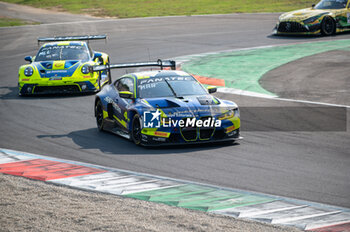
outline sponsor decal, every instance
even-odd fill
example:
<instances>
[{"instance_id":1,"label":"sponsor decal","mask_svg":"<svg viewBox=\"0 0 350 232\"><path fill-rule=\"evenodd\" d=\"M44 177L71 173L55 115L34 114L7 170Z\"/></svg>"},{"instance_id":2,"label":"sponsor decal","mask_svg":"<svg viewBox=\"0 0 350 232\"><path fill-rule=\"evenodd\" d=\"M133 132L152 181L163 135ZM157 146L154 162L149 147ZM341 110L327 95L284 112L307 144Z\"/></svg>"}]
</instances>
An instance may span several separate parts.
<instances>
[{"instance_id":1,"label":"sponsor decal","mask_svg":"<svg viewBox=\"0 0 350 232\"><path fill-rule=\"evenodd\" d=\"M233 131L234 129L235 131L235 125L231 126L227 128L226 129L227 134L228 133Z\"/></svg>"},{"instance_id":2,"label":"sponsor decal","mask_svg":"<svg viewBox=\"0 0 350 232\"><path fill-rule=\"evenodd\" d=\"M68 72L65 70L58 70L50 71L52 70L48 70L47 69L46 74L54 74L58 75L55 73L64 73L64 74Z\"/></svg>"},{"instance_id":3,"label":"sponsor decal","mask_svg":"<svg viewBox=\"0 0 350 232\"><path fill-rule=\"evenodd\" d=\"M169 81L186 81L193 80L192 78L188 76L189 77L174 76L176 77L158 77L147 79L142 79L139 81L139 85L154 83L158 82L162 82L166 80Z\"/></svg>"},{"instance_id":4,"label":"sponsor decal","mask_svg":"<svg viewBox=\"0 0 350 232\"><path fill-rule=\"evenodd\" d=\"M56 63L54 66L58 68L63 66L63 63Z\"/></svg>"},{"instance_id":5,"label":"sponsor decal","mask_svg":"<svg viewBox=\"0 0 350 232\"><path fill-rule=\"evenodd\" d=\"M139 90L149 89L156 88L157 84L158 83L166 81L188 81L193 80L193 78L188 76L183 77L181 76L177 76L173 77L158 77L146 79L140 79L139 82L138 86Z\"/></svg>"},{"instance_id":6,"label":"sponsor decal","mask_svg":"<svg viewBox=\"0 0 350 232\"><path fill-rule=\"evenodd\" d=\"M57 76L49 78L49 80L62 80L62 77L58 77Z\"/></svg>"},{"instance_id":7,"label":"sponsor decal","mask_svg":"<svg viewBox=\"0 0 350 232\"><path fill-rule=\"evenodd\" d=\"M165 142L166 140L166 138L153 137L152 140L155 141Z\"/></svg>"}]
</instances>

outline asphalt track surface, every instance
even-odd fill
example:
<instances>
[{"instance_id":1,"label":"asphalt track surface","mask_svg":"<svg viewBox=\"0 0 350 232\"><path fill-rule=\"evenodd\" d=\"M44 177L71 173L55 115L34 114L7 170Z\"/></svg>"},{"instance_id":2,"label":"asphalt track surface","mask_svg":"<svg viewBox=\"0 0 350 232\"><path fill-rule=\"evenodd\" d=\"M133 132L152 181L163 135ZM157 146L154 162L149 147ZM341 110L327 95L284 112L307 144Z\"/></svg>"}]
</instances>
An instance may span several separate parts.
<instances>
[{"instance_id":1,"label":"asphalt track surface","mask_svg":"<svg viewBox=\"0 0 350 232\"><path fill-rule=\"evenodd\" d=\"M265 89L277 94L280 97L292 99L298 99L314 101L318 101L337 104L349 105L350 99L350 83L349 72L350 70L348 58L350 54L350 51L333 50L315 55L306 57L283 65L267 73L260 79L260 83ZM287 82L289 88L287 91L284 86Z\"/></svg>"},{"instance_id":2,"label":"asphalt track surface","mask_svg":"<svg viewBox=\"0 0 350 232\"><path fill-rule=\"evenodd\" d=\"M221 186L284 196L341 206L350 207L350 167L350 132L315 132L247 131L243 131L244 140L235 145L221 144L212 145L168 147L153 149L139 147L126 140L108 133L97 132L93 110L94 95L84 96L57 96L21 98L17 96L17 77L18 67L24 63L23 56L34 55L38 48L35 38L42 36L107 33L109 37L107 44L100 41L92 42L92 46L95 50L108 52L113 62L145 61L151 59L165 58L231 49L333 39L349 39L350 34L343 34L332 38L304 37L271 37L270 33L278 17L277 14L235 14L229 15L177 17L113 20L98 20L87 22L60 23L10 28L0 28L0 61L1 65L0 82L0 147L118 168ZM310 104L288 102L225 94L218 94L219 97L235 100L240 106L278 106L310 107ZM124 71L112 72L114 79ZM250 110L250 116L260 117ZM265 127L270 128L267 121Z\"/></svg>"}]
</instances>

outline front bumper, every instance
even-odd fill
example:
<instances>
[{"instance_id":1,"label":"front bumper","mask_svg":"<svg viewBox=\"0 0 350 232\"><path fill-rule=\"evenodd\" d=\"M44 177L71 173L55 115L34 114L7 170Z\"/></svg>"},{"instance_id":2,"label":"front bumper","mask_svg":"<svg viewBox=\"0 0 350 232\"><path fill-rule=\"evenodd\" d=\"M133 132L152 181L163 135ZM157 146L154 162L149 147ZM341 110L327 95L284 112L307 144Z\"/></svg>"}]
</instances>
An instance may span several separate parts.
<instances>
[{"instance_id":1,"label":"front bumper","mask_svg":"<svg viewBox=\"0 0 350 232\"><path fill-rule=\"evenodd\" d=\"M189 139L190 138L183 135L185 134L178 132L176 133L172 132L168 138L164 137L150 136L151 135L142 134L141 140L141 144L144 146L161 146L181 144L197 144L210 143L230 141L234 141L240 139L240 130L239 128L230 132L226 133L224 128L219 128L221 129L216 129L211 135L204 138L200 138L200 133L195 137L197 138Z\"/></svg>"},{"instance_id":2,"label":"front bumper","mask_svg":"<svg viewBox=\"0 0 350 232\"><path fill-rule=\"evenodd\" d=\"M37 83L23 83L19 82L19 95L34 95L39 94L37 95L44 94L64 94L85 93L91 93L96 92L99 90L89 81L85 81L83 82L68 82L55 84Z\"/></svg>"},{"instance_id":3,"label":"front bumper","mask_svg":"<svg viewBox=\"0 0 350 232\"><path fill-rule=\"evenodd\" d=\"M302 23L290 21L283 21L278 23L274 29L274 34L279 35L317 35L321 33L321 24L319 23L306 25Z\"/></svg>"}]
</instances>

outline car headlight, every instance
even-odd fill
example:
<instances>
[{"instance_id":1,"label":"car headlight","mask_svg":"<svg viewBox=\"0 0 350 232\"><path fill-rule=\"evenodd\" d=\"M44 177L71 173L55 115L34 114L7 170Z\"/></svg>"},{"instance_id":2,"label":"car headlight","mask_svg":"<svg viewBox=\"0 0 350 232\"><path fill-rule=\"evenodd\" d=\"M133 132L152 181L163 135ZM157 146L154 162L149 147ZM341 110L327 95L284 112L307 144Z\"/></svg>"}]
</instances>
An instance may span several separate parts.
<instances>
[{"instance_id":1,"label":"car headlight","mask_svg":"<svg viewBox=\"0 0 350 232\"><path fill-rule=\"evenodd\" d=\"M285 12L284 14L280 15L278 21L280 21L286 16Z\"/></svg>"},{"instance_id":2,"label":"car headlight","mask_svg":"<svg viewBox=\"0 0 350 232\"><path fill-rule=\"evenodd\" d=\"M323 15L318 15L311 17L303 21L304 24L308 24L312 23L318 19L318 18L322 16Z\"/></svg>"},{"instance_id":3,"label":"car headlight","mask_svg":"<svg viewBox=\"0 0 350 232\"><path fill-rule=\"evenodd\" d=\"M89 71L89 66L90 65L86 64L81 68L81 71L83 74L87 74L91 71Z\"/></svg>"},{"instance_id":4,"label":"car headlight","mask_svg":"<svg viewBox=\"0 0 350 232\"><path fill-rule=\"evenodd\" d=\"M239 118L240 116L240 112L238 107L234 109L234 116Z\"/></svg>"},{"instance_id":5,"label":"car headlight","mask_svg":"<svg viewBox=\"0 0 350 232\"><path fill-rule=\"evenodd\" d=\"M231 109L226 112L227 113L222 114L219 116L218 117L219 120L222 120L227 119L233 117L239 117L239 109L237 108L233 109Z\"/></svg>"},{"instance_id":6,"label":"car headlight","mask_svg":"<svg viewBox=\"0 0 350 232\"><path fill-rule=\"evenodd\" d=\"M31 66L27 66L29 67L26 67L24 71L24 75L28 77L33 75L33 68Z\"/></svg>"}]
</instances>

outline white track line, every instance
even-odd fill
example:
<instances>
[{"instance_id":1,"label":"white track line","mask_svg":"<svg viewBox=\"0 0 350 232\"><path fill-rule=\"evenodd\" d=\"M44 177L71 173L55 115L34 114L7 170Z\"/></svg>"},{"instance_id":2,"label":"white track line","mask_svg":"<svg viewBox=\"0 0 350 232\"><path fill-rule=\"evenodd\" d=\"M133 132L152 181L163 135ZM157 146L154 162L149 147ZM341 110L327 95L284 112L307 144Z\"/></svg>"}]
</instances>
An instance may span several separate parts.
<instances>
[{"instance_id":1,"label":"white track line","mask_svg":"<svg viewBox=\"0 0 350 232\"><path fill-rule=\"evenodd\" d=\"M308 207L308 205L296 205L298 206L293 206L281 208L266 210L262 210L258 211L258 210L254 212L250 212L244 213L245 212L240 213L238 217L243 218L245 217L250 218L255 217L259 215L271 213L275 213L277 212L290 210L297 209L301 208Z\"/></svg>"},{"instance_id":2,"label":"white track line","mask_svg":"<svg viewBox=\"0 0 350 232\"><path fill-rule=\"evenodd\" d=\"M243 90L231 88L224 87L222 88L218 88L218 90L217 91L221 93L226 93L238 95L248 96L252 97L265 98L271 99L272 98L274 99L278 97L276 96L265 94L259 93Z\"/></svg>"},{"instance_id":3,"label":"white track line","mask_svg":"<svg viewBox=\"0 0 350 232\"><path fill-rule=\"evenodd\" d=\"M0 164L2 164L16 162L28 160L34 159L33 158L23 155L21 155L9 154L3 151L0 151Z\"/></svg>"},{"instance_id":4,"label":"white track line","mask_svg":"<svg viewBox=\"0 0 350 232\"><path fill-rule=\"evenodd\" d=\"M328 106L337 107L350 108L350 106L346 105L336 104L329 103L319 102L304 100L291 99L275 97L270 95L257 93L253 92L247 91L231 88L218 88L218 92L232 94L236 95L240 95L252 97L268 99L275 100L291 102L295 102L308 104L312 104Z\"/></svg>"},{"instance_id":5,"label":"white track line","mask_svg":"<svg viewBox=\"0 0 350 232\"><path fill-rule=\"evenodd\" d=\"M296 217L285 218L277 219L272 219L272 224L283 224L289 222L305 219L311 218L315 218L323 216L329 216L327 215L338 214L342 212L340 211L332 211L334 212L329 212L314 214L307 215Z\"/></svg>"}]
</instances>

